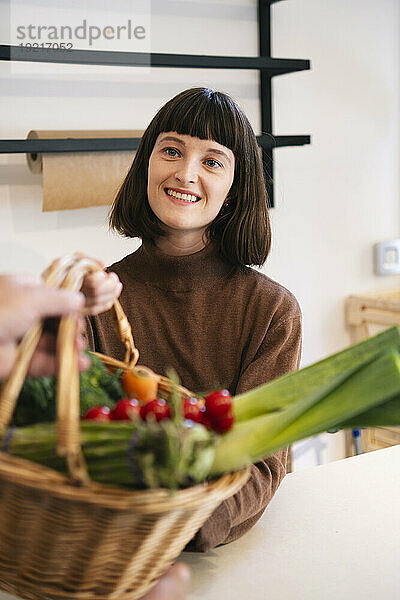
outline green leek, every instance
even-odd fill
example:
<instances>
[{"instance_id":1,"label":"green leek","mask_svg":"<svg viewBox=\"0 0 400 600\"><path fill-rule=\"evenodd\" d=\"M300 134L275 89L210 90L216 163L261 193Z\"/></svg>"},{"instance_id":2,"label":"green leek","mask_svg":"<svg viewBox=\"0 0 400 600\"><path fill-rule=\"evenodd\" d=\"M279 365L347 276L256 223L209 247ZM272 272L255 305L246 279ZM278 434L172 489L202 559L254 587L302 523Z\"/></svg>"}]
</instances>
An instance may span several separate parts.
<instances>
[{"instance_id":1,"label":"green leek","mask_svg":"<svg viewBox=\"0 0 400 600\"><path fill-rule=\"evenodd\" d=\"M325 431L348 419L355 418L373 407L379 412L380 405L392 399L400 405L400 358L398 352L390 350L358 370L325 396L316 401L313 394L304 396L299 400L273 412L239 423L228 433L218 438L215 447L214 461L210 473L215 476L226 471L235 470L266 457L277 450L303 438ZM259 393L263 393L262 388Z\"/></svg>"},{"instance_id":2,"label":"green leek","mask_svg":"<svg viewBox=\"0 0 400 600\"><path fill-rule=\"evenodd\" d=\"M282 408L312 394L321 397L325 394L325 386L335 386L346 379L350 374L377 357L384 351L400 348L400 334L398 328L394 326L376 335L343 350L300 370L289 373L273 381L236 396L233 408L236 422L244 421Z\"/></svg>"}]
</instances>

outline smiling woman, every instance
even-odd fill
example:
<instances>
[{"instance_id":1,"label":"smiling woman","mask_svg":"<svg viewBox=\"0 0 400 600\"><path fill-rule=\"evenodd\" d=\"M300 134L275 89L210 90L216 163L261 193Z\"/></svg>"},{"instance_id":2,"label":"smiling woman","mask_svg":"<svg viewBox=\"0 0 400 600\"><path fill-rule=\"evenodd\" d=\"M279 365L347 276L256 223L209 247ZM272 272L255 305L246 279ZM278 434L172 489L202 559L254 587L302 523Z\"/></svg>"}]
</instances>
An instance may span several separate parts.
<instances>
[{"instance_id":1,"label":"smiling woman","mask_svg":"<svg viewBox=\"0 0 400 600\"><path fill-rule=\"evenodd\" d=\"M140 352L140 362L162 375L169 366L176 370L184 386L196 392L226 387L233 395L251 389L298 367L301 353L301 313L297 301L287 289L249 265L263 265L269 253L271 238L261 155L250 123L238 105L226 94L205 88L193 88L180 93L161 108L145 131L129 172L118 193L110 214L110 227L126 237L140 237L143 242L140 249L110 267L119 277L124 286L120 300L133 329L136 344ZM259 519L286 473L287 453L285 449L252 466L251 478L235 496L223 502L198 532L189 548L203 551L238 538ZM92 318L88 331L91 347L110 356L123 359L125 350L114 331L110 316L106 313Z\"/></svg>"},{"instance_id":2,"label":"smiling woman","mask_svg":"<svg viewBox=\"0 0 400 600\"><path fill-rule=\"evenodd\" d=\"M234 178L234 156L231 150L213 141L200 139L192 136L175 134L160 134L157 140L149 160L148 183L147 193L150 207L161 223L166 233L159 241L159 247L170 253L176 248L189 248L199 251L206 243L205 233L206 227L212 223L225 203Z\"/></svg>"},{"instance_id":3,"label":"smiling woman","mask_svg":"<svg viewBox=\"0 0 400 600\"><path fill-rule=\"evenodd\" d=\"M170 231L152 210L148 194L150 181L151 160L156 157L158 151L170 157L171 163L183 165L184 169L192 169L202 152L213 150L214 154L206 152L202 159L203 172L219 176L207 179L214 191L227 172L233 170L233 179L218 213L206 226L204 233L205 242L211 241L216 244L221 255L234 265L262 265L268 256L271 239L267 194L264 181L261 155L254 132L246 116L237 104L228 95L205 88L192 88L177 95L162 107L145 130L130 170L118 193L110 215L110 226L124 236L159 241L168 236ZM199 177L199 173L184 172L180 166L179 171L169 175L172 189L200 192L190 180L192 176ZM180 177L189 175L189 184L183 185L180 181ZM160 148L162 140L166 143Z\"/></svg>"}]
</instances>

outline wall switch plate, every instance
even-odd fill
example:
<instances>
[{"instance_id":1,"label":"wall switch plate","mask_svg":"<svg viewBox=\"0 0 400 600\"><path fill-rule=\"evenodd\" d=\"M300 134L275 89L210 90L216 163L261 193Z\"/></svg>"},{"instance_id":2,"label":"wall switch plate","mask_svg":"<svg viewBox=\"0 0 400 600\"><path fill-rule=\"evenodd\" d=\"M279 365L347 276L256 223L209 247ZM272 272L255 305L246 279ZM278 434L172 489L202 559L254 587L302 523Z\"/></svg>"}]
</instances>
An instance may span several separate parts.
<instances>
[{"instance_id":1,"label":"wall switch plate","mask_svg":"<svg viewBox=\"0 0 400 600\"><path fill-rule=\"evenodd\" d=\"M400 239L395 239L389 241L377 243L374 247L374 252L375 272L380 275L387 275L400 274Z\"/></svg>"}]
</instances>

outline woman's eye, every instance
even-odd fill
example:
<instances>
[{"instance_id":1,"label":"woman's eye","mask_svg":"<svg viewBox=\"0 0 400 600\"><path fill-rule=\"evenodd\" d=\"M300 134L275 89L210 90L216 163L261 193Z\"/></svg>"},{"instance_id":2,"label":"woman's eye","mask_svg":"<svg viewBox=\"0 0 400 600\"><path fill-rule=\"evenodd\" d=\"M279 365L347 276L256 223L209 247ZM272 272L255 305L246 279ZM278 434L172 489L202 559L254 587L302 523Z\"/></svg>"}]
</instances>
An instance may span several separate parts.
<instances>
[{"instance_id":1,"label":"woman's eye","mask_svg":"<svg viewBox=\"0 0 400 600\"><path fill-rule=\"evenodd\" d=\"M174 158L174 157L178 156L178 151L176 149L167 147L169 148L166 148L162 151L165 153L169 156Z\"/></svg>"},{"instance_id":2,"label":"woman's eye","mask_svg":"<svg viewBox=\"0 0 400 600\"><path fill-rule=\"evenodd\" d=\"M207 166L214 168L223 166L219 163L219 162L213 159L208 159L204 162L206 162Z\"/></svg>"}]
</instances>

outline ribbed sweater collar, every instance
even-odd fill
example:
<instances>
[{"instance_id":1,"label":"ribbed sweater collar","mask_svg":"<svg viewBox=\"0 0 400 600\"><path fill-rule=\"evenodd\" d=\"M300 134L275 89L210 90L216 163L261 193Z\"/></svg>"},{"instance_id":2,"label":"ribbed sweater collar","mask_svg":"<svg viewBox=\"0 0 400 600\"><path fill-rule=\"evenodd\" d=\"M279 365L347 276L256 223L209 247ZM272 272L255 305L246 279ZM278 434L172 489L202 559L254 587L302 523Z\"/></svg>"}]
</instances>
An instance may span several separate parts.
<instances>
[{"instance_id":1,"label":"ribbed sweater collar","mask_svg":"<svg viewBox=\"0 0 400 600\"><path fill-rule=\"evenodd\" d=\"M222 259L214 245L210 243L203 249L193 254L181 256L173 256L163 253L153 242L145 240L137 251L130 256L130 266L134 269L135 275L150 284L161 289L183 292L210 285L227 277L234 269L231 264Z\"/></svg>"}]
</instances>

